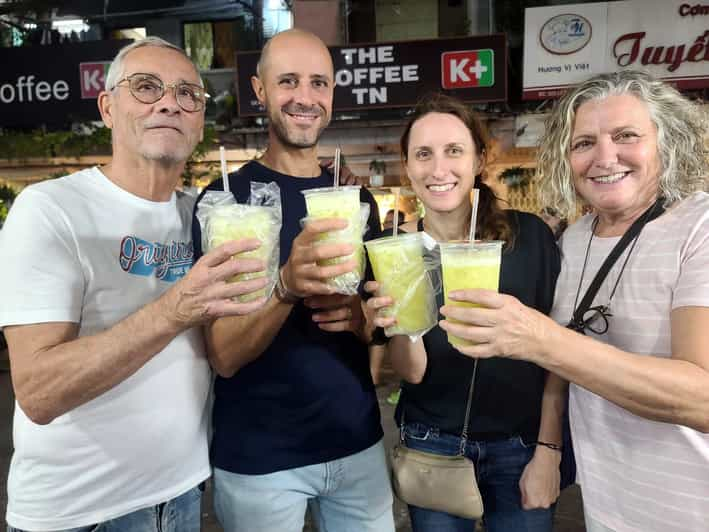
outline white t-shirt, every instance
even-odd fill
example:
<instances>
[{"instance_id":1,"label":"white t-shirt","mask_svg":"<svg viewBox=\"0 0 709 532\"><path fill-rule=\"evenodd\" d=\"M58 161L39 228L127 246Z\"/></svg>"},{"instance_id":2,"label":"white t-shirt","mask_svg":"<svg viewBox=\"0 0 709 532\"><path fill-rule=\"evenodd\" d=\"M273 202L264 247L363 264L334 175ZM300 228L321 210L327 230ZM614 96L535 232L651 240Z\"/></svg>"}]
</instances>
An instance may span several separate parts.
<instances>
[{"instance_id":1,"label":"white t-shirt","mask_svg":"<svg viewBox=\"0 0 709 532\"><path fill-rule=\"evenodd\" d=\"M709 436L684 426L652 421L640 417L579 386L572 385L570 391L570 413L573 440L585 508L593 519L618 532L706 532L709 528ZM671 357L670 313L673 309L690 306L709 307L709 194L697 193L683 201L644 228L630 257L610 306L609 330L603 335L587 334L627 352L648 356ZM589 214L568 229L562 239L562 264L552 316L559 323L566 324L570 320L594 217ZM580 301L603 261L621 237L605 238L594 237L579 296ZM606 304L629 249L625 250L609 273L592 305Z\"/></svg>"},{"instance_id":2,"label":"white t-shirt","mask_svg":"<svg viewBox=\"0 0 709 532\"><path fill-rule=\"evenodd\" d=\"M169 345L126 380L100 396L42 426L33 423L16 403L13 434L15 450L9 472L7 522L16 528L43 531L87 526L165 501L190 490L210 475L206 424L210 373L200 332L194 328L177 336ZM159 296L190 269L193 256L190 226L194 198L174 193L168 202L153 202L135 196L113 184L96 167L29 187L18 196L0 235L0 326L62 321L80 323L79 337L103 331Z\"/></svg>"}]
</instances>

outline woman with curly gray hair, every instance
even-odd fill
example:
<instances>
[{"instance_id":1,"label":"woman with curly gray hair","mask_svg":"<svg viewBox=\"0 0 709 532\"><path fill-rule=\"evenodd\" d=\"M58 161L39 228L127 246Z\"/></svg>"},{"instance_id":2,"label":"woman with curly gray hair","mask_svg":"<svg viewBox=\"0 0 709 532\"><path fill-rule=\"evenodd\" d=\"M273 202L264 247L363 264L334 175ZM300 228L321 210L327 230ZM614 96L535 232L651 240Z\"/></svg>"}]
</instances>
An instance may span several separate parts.
<instances>
[{"instance_id":1,"label":"woman with curly gray hair","mask_svg":"<svg viewBox=\"0 0 709 532\"><path fill-rule=\"evenodd\" d=\"M562 97L552 112L540 150L538 168L545 201L564 215L574 216L583 203L593 210L567 229L561 240L563 258L551 319L523 305L512 296L479 290L461 291L455 299L477 303L481 308L442 307L444 329L477 343L460 351L472 357L500 356L531 361L570 381L571 425L588 530L626 532L705 531L709 520L709 313L709 195L705 194L707 165L704 143L708 130L701 108L667 85L641 72L627 71L592 77ZM601 266L612 253L615 259L609 269Z\"/></svg>"}]
</instances>

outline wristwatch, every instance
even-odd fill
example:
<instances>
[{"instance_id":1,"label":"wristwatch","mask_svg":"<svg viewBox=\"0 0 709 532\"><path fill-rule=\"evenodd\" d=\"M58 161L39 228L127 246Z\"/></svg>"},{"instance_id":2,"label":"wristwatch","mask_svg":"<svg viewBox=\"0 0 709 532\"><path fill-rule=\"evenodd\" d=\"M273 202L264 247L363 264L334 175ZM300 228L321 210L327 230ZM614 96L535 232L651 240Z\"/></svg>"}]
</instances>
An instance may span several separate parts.
<instances>
[{"instance_id":1,"label":"wristwatch","mask_svg":"<svg viewBox=\"0 0 709 532\"><path fill-rule=\"evenodd\" d=\"M284 285L282 277L282 271L283 270L279 269L277 282L274 288L274 294L276 298L280 301L284 303L293 305L299 302L301 298L291 291Z\"/></svg>"}]
</instances>

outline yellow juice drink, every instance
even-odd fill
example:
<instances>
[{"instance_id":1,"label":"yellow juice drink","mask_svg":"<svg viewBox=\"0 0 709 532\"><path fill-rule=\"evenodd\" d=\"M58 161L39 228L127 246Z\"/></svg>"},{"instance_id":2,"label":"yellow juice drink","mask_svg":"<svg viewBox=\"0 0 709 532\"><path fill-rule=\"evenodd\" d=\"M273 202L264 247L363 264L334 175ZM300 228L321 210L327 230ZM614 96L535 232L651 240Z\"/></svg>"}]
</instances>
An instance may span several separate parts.
<instances>
[{"instance_id":1,"label":"yellow juice drink","mask_svg":"<svg viewBox=\"0 0 709 532\"><path fill-rule=\"evenodd\" d=\"M479 306L466 302L451 301L448 296L449 292L464 289L479 288L498 291L500 270L502 241L479 242L474 244L465 240L464 242L440 243L442 272L444 291L444 301L446 305L469 307ZM454 346L472 345L473 343L448 333L449 343Z\"/></svg>"},{"instance_id":2,"label":"yellow juice drink","mask_svg":"<svg viewBox=\"0 0 709 532\"><path fill-rule=\"evenodd\" d=\"M341 187L328 187L312 189L303 191L305 199L308 217L312 219L333 218L341 218L347 220L348 227L340 231L329 232L321 236L320 241L324 243L349 243L353 245L355 252L351 255L317 262L319 266L334 265L354 258L358 265L353 272L346 273L329 280L329 284L345 289L345 294L354 291L362 278L364 262L362 232L362 223L360 219L360 186L343 186Z\"/></svg>"},{"instance_id":3,"label":"yellow juice drink","mask_svg":"<svg viewBox=\"0 0 709 532\"><path fill-rule=\"evenodd\" d=\"M233 257L246 258L255 258L263 260L267 268L266 274L274 280L278 265L276 261L274 270L272 258L276 250L280 228L274 208L239 204L215 207L207 218L206 231L207 252L229 241L250 238L255 238L261 240L261 246L254 250L238 254ZM238 301L245 302L269 295L271 283L266 287L257 291L242 295L237 297ZM263 276L264 272L236 274L228 282L244 281Z\"/></svg>"},{"instance_id":4,"label":"yellow juice drink","mask_svg":"<svg viewBox=\"0 0 709 532\"><path fill-rule=\"evenodd\" d=\"M384 330L387 336L400 335L418 335L428 330L436 324L438 312L432 287L424 266L423 253L423 242L421 233L404 233L394 237L386 237L366 242L365 244L375 277L380 284L381 294L392 297L394 301L393 305L387 309L387 314L397 318L397 324Z\"/></svg>"}]
</instances>

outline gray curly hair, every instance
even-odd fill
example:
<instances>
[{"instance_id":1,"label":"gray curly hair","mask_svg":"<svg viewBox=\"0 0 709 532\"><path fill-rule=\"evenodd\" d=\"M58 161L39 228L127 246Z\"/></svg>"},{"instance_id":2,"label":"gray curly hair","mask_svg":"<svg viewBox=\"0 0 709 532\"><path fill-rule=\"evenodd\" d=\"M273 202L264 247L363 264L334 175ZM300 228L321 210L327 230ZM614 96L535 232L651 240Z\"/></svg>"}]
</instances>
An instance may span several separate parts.
<instances>
[{"instance_id":1,"label":"gray curly hair","mask_svg":"<svg viewBox=\"0 0 709 532\"><path fill-rule=\"evenodd\" d=\"M704 141L709 131L709 126L706 115L700 106L684 97L672 87L640 71L626 70L592 77L566 93L556 104L545 125L545 132L540 144L537 167L541 204L554 207L565 217L574 217L577 212L579 198L576 192L569 158L571 141L577 109L583 104L591 100L603 99L614 95L631 94L647 105L651 119L657 128L657 143L662 172L659 181L659 194L665 198L668 204L686 197L693 192L706 189L709 167Z\"/></svg>"},{"instance_id":2,"label":"gray curly hair","mask_svg":"<svg viewBox=\"0 0 709 532\"><path fill-rule=\"evenodd\" d=\"M183 49L161 38L154 36L150 36L127 45L120 50L110 65L104 84L107 92L113 90L120 79L124 76L125 70L125 57L131 52L136 49L144 47L155 47L171 49L179 53L192 64L200 79L199 84L203 87L203 82L198 68L192 60Z\"/></svg>"}]
</instances>

